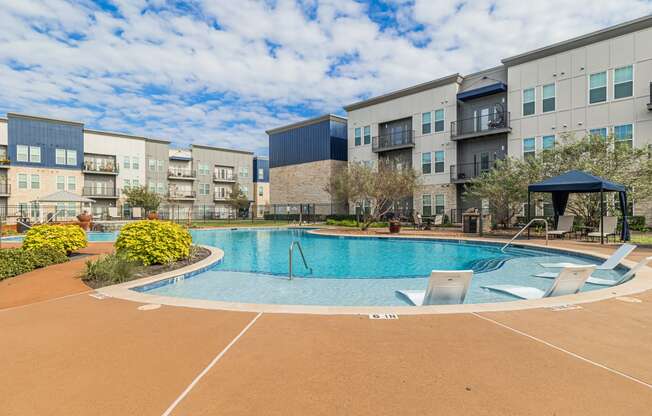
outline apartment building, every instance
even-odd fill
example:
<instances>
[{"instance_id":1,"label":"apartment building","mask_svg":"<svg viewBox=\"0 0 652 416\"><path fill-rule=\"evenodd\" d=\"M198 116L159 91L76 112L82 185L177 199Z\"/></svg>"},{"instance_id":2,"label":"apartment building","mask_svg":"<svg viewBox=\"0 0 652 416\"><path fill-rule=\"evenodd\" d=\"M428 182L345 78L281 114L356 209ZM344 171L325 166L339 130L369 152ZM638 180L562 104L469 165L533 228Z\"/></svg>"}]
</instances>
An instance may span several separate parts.
<instances>
[{"instance_id":1,"label":"apartment building","mask_svg":"<svg viewBox=\"0 0 652 416\"><path fill-rule=\"evenodd\" d=\"M270 207L270 193L269 170L269 158L259 156L254 158L253 163L253 182L254 190L253 194L254 202L254 210L256 217L263 218L265 213L269 213Z\"/></svg>"},{"instance_id":2,"label":"apartment building","mask_svg":"<svg viewBox=\"0 0 652 416\"><path fill-rule=\"evenodd\" d=\"M39 199L60 191L64 191L93 200L91 212L98 217L108 217L110 207L117 207L121 213L126 206L122 190L135 186L145 186L162 196L164 209L176 217L224 218L235 215L225 201L230 194L234 183L238 183L243 192L253 201L253 153L243 151L198 145L194 145L187 149L172 149L169 141L124 134L85 129L83 123L19 114L9 113L6 119L0 119L0 217L22 215L38 219L41 213ZM80 213L79 203L57 203L58 217L64 219L73 218Z\"/></svg>"},{"instance_id":3,"label":"apartment building","mask_svg":"<svg viewBox=\"0 0 652 416\"><path fill-rule=\"evenodd\" d=\"M269 164L270 198L272 205L287 205L288 209L299 204L313 205L318 214L346 212L346 203L335 199L326 190L336 172L347 165L346 133L347 119L334 115L328 114L266 131L269 137Z\"/></svg>"},{"instance_id":4,"label":"apartment building","mask_svg":"<svg viewBox=\"0 0 652 416\"><path fill-rule=\"evenodd\" d=\"M650 97L652 90L652 15L502 60L503 65L464 76L456 74L345 106L349 119L347 135L349 162L376 163L380 158L391 161L398 166L411 166L421 173L421 188L398 208L413 209L426 215L440 213L449 215L452 221L458 220L460 211L472 207L480 207L482 202L467 198L464 192L465 184L493 166L495 161L507 157L524 157L554 146L562 135L572 135L577 138L590 134L607 136L612 133L618 142L628 146L647 147L652 146L652 106ZM634 202L634 213L652 218L651 206Z\"/></svg>"}]
</instances>

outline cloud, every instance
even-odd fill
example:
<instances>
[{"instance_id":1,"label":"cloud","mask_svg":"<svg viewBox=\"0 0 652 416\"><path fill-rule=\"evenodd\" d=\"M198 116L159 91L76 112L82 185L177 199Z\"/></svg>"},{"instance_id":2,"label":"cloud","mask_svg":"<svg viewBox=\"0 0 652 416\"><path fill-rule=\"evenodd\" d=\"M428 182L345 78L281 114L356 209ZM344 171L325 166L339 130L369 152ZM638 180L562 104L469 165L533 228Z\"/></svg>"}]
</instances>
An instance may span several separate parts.
<instances>
[{"instance_id":1,"label":"cloud","mask_svg":"<svg viewBox=\"0 0 652 416\"><path fill-rule=\"evenodd\" d=\"M0 34L0 112L16 111L83 121L89 127L169 139L181 145L201 143L247 149L266 154L266 129L327 112L343 113L342 106L369 96L383 93L456 72L467 73L498 64L502 58L650 13L652 8L648 1L624 0L618 2L580 0L573 2L554 0L532 3L514 0L468 1L390 0L366 3L351 0L203 1L180 2L131 0L93 2L89 0L13 0L4 3L0 13L3 29Z\"/></svg>"}]
</instances>

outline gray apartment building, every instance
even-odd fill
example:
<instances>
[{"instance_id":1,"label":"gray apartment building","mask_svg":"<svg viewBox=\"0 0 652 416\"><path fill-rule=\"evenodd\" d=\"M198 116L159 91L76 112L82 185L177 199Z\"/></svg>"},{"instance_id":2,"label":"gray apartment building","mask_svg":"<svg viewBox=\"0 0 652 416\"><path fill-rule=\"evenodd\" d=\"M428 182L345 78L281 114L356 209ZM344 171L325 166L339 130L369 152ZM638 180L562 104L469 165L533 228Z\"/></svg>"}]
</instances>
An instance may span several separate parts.
<instances>
[{"instance_id":1,"label":"gray apartment building","mask_svg":"<svg viewBox=\"0 0 652 416\"><path fill-rule=\"evenodd\" d=\"M521 158L554 146L567 134L577 138L590 134L606 136L612 134L620 142L627 145L649 148L652 144L652 106L650 97L652 76L652 15L502 60L502 65L468 75L453 74L439 79L345 106L348 116L347 141L349 162L375 163L380 159L392 160L397 166L411 166L421 172L421 187L404 207L426 214L447 214L453 222L458 220L460 211L472 207L480 208L481 202L464 197L464 185L493 166L494 161L508 156ZM634 213L652 219L650 205L633 201Z\"/></svg>"}]
</instances>

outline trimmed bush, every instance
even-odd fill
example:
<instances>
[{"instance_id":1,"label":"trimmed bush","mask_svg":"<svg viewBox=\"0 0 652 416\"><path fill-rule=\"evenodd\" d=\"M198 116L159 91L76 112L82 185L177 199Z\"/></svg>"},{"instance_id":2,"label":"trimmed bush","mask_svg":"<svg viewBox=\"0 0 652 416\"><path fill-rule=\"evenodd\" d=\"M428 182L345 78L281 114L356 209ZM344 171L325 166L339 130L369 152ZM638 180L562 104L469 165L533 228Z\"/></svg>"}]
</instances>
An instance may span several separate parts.
<instances>
[{"instance_id":1,"label":"trimmed bush","mask_svg":"<svg viewBox=\"0 0 652 416\"><path fill-rule=\"evenodd\" d=\"M39 248L45 248L49 250L62 252L69 254L80 249L87 246L87 237L85 232L78 225L50 225L47 224L34 226L27 231L22 247L26 250L31 250Z\"/></svg>"},{"instance_id":2,"label":"trimmed bush","mask_svg":"<svg viewBox=\"0 0 652 416\"><path fill-rule=\"evenodd\" d=\"M189 257L192 240L189 232L178 224L172 222L144 220L128 224L122 228L115 244L117 251L128 259L137 261L146 266L153 264L166 264Z\"/></svg>"},{"instance_id":3,"label":"trimmed bush","mask_svg":"<svg viewBox=\"0 0 652 416\"><path fill-rule=\"evenodd\" d=\"M53 264L62 263L68 260L66 256L62 251L52 250L48 248L37 248L29 250L25 250L21 248L13 248L0 250L0 280L29 272L35 269L47 266Z\"/></svg>"},{"instance_id":4,"label":"trimmed bush","mask_svg":"<svg viewBox=\"0 0 652 416\"><path fill-rule=\"evenodd\" d=\"M131 280L140 267L138 261L127 259L124 255L118 254L107 254L95 260L88 260L85 264L86 266L83 280L95 283L95 286L103 286L125 282Z\"/></svg>"}]
</instances>

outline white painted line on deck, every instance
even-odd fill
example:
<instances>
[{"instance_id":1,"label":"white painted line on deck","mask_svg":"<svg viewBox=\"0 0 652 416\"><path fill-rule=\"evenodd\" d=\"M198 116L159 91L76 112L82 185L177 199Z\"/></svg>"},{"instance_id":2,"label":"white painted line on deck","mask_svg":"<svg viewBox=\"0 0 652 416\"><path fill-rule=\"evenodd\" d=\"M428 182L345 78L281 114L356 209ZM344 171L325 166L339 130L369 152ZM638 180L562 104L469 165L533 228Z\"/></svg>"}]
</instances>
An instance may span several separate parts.
<instances>
[{"instance_id":1,"label":"white painted line on deck","mask_svg":"<svg viewBox=\"0 0 652 416\"><path fill-rule=\"evenodd\" d=\"M207 365L187 387L167 409L161 416L169 416L176 407L188 394L194 387L226 353L251 327L264 312L260 312L254 317L232 341Z\"/></svg>"},{"instance_id":2,"label":"white painted line on deck","mask_svg":"<svg viewBox=\"0 0 652 416\"><path fill-rule=\"evenodd\" d=\"M495 324L518 334L526 337L569 355L575 358L618 375L642 385L648 388L652 389L652 385L646 382L622 372L591 360L546 341L497 321L474 312L470 313L479 318Z\"/></svg>"}]
</instances>

